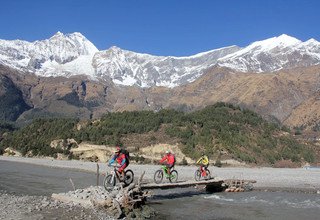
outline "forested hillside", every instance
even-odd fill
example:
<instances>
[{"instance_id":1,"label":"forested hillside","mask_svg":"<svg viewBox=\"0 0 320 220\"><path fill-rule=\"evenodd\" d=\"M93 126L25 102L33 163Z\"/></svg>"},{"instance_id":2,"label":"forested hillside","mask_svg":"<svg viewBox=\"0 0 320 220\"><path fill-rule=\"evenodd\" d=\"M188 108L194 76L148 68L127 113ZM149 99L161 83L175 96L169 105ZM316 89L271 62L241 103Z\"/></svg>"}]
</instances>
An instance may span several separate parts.
<instances>
[{"instance_id":1,"label":"forested hillside","mask_svg":"<svg viewBox=\"0 0 320 220\"><path fill-rule=\"evenodd\" d=\"M310 146L299 143L293 138L288 129L269 123L254 112L224 103L218 103L198 111L187 113L171 110L162 110L158 112L142 111L107 113L101 119L92 121L81 121L74 119L37 119L31 124L19 130L7 133L0 145L2 149L11 147L25 154L31 151L33 155L53 155L59 152L69 153L58 148L50 148L51 140L74 138L78 143L85 142L110 146L123 145L131 148L130 143L138 143L139 147L146 147L154 144L169 143L176 140L185 155L195 159L202 153L206 153L212 158L218 159L222 157L227 157L248 163L263 164L272 164L281 160L290 160L294 162L315 162L317 159L314 152ZM139 138L141 134L149 137L139 144ZM155 135L162 132L164 135Z\"/></svg>"}]
</instances>

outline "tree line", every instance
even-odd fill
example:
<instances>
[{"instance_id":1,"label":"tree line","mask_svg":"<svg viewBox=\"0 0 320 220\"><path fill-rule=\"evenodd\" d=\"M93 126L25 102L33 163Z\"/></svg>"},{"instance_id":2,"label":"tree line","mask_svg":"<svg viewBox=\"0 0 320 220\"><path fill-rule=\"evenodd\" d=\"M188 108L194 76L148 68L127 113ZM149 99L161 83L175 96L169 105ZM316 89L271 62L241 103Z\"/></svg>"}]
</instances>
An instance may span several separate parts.
<instances>
[{"instance_id":1,"label":"tree line","mask_svg":"<svg viewBox=\"0 0 320 220\"><path fill-rule=\"evenodd\" d=\"M122 145L122 138L129 134L146 134L151 131L157 132L161 126L165 126L165 133L170 137L180 140L181 149L188 156L192 158L198 157L201 153L205 153L213 158L219 158L224 151L236 159L250 163L266 163L273 164L277 161L282 160L290 160L294 162L306 161L311 162L315 161L314 153L312 149L296 141L289 133L289 129L277 124L268 122L255 112L226 103L216 103L216 104L197 111L187 113L171 109L164 109L157 112L149 111L139 111L107 113L99 119L94 120L82 121L78 119L64 119L60 118L46 119L37 119L25 127L14 131L9 131L0 143L0 148L4 148L9 146L20 151L24 154L31 151L33 155L54 155L62 150L50 148L50 144L51 140L60 139L74 138L78 143L87 142L112 146L117 145Z\"/></svg>"}]
</instances>

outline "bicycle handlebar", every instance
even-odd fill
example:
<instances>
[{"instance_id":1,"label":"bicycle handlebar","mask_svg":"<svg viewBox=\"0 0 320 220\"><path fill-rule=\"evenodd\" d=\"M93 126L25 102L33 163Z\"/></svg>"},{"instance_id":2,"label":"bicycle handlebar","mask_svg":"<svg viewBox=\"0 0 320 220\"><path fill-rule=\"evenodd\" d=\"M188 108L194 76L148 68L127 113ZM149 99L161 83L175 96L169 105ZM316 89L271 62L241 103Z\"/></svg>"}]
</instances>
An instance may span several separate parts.
<instances>
[{"instance_id":1,"label":"bicycle handlebar","mask_svg":"<svg viewBox=\"0 0 320 220\"><path fill-rule=\"evenodd\" d=\"M119 168L122 167L116 164L111 164L107 166L110 167Z\"/></svg>"},{"instance_id":2,"label":"bicycle handlebar","mask_svg":"<svg viewBox=\"0 0 320 220\"><path fill-rule=\"evenodd\" d=\"M169 168L164 164L160 166L162 167L162 168L166 170Z\"/></svg>"}]
</instances>

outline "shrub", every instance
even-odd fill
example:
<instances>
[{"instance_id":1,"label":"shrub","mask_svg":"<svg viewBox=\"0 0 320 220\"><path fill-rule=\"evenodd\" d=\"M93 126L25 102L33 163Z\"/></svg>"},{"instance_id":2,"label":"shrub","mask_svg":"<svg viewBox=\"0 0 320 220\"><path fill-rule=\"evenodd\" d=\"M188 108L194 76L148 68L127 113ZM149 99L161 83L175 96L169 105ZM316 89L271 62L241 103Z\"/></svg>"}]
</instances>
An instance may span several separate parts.
<instances>
[{"instance_id":1,"label":"shrub","mask_svg":"<svg viewBox=\"0 0 320 220\"><path fill-rule=\"evenodd\" d=\"M188 165L188 163L185 157L184 156L180 164L183 165Z\"/></svg>"},{"instance_id":2,"label":"shrub","mask_svg":"<svg viewBox=\"0 0 320 220\"><path fill-rule=\"evenodd\" d=\"M217 167L222 167L222 163L220 159L217 159L214 165Z\"/></svg>"},{"instance_id":3,"label":"shrub","mask_svg":"<svg viewBox=\"0 0 320 220\"><path fill-rule=\"evenodd\" d=\"M304 160L310 163L313 163L315 161L315 157L313 152L310 150L306 150L303 152L303 156Z\"/></svg>"}]
</instances>

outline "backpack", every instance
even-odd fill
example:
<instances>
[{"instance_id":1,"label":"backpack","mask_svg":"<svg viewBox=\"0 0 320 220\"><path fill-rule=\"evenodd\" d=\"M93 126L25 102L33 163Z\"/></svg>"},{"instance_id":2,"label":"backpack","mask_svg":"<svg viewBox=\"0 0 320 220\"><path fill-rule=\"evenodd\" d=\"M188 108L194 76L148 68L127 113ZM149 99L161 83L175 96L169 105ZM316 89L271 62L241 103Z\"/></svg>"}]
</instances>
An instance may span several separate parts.
<instances>
[{"instance_id":1,"label":"backpack","mask_svg":"<svg viewBox=\"0 0 320 220\"><path fill-rule=\"evenodd\" d=\"M176 161L176 159L175 155L171 153L171 155L174 161L174 165Z\"/></svg>"},{"instance_id":2,"label":"backpack","mask_svg":"<svg viewBox=\"0 0 320 220\"><path fill-rule=\"evenodd\" d=\"M128 152L126 149L122 149L121 152L121 153L125 154L125 156L128 162L129 162L130 158L129 150Z\"/></svg>"}]
</instances>

